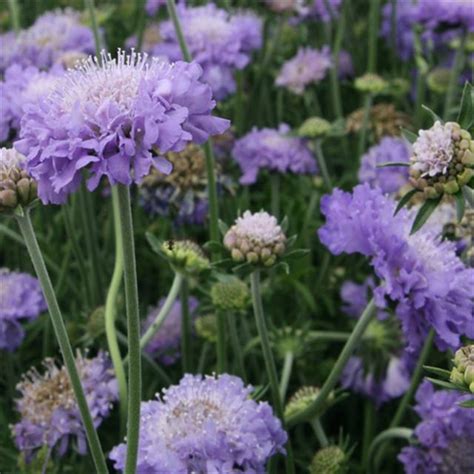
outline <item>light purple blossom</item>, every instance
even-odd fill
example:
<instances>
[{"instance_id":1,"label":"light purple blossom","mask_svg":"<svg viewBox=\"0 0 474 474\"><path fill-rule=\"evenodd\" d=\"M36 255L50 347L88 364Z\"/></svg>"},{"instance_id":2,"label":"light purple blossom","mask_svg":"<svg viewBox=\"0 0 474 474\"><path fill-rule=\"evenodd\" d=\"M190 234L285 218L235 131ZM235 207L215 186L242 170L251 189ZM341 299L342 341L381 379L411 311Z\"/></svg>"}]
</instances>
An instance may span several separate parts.
<instances>
[{"instance_id":1,"label":"light purple blossom","mask_svg":"<svg viewBox=\"0 0 474 474\"><path fill-rule=\"evenodd\" d=\"M451 28L465 28L469 31L474 31L474 9L471 0L419 0L418 5L416 20L422 24L426 28L432 30Z\"/></svg>"},{"instance_id":2,"label":"light purple blossom","mask_svg":"<svg viewBox=\"0 0 474 474\"><path fill-rule=\"evenodd\" d=\"M438 234L427 228L410 235L414 215L404 210L394 216L396 202L378 189L365 184L354 187L352 194L336 189L332 195L323 197L321 205L322 212L326 217L326 223L318 232L321 241L336 255L343 253L360 253L368 258L381 283L374 291L377 305L384 308L389 300L396 304L395 313L400 318L402 329L410 351L416 351L423 343L430 329L434 328L436 344L440 350L459 348L461 336L474 337L474 304L472 290L474 279L474 269L466 268L455 252L455 243L440 240Z\"/></svg>"},{"instance_id":3,"label":"light purple blossom","mask_svg":"<svg viewBox=\"0 0 474 474\"><path fill-rule=\"evenodd\" d=\"M21 395L16 402L16 408L21 417L20 421L13 426L12 430L18 449L25 453L27 459L33 457L37 449L46 446L54 448L60 456L64 455L68 449L70 441L74 440L77 451L83 455L87 452L86 436L67 372L65 367L58 367L53 359L47 358L43 363L45 372L41 375L35 367L24 375L17 388ZM104 418L108 416L118 395L118 388L109 359L105 353L101 352L94 358L87 358L78 353L76 360L76 364L95 427L99 426Z\"/></svg>"},{"instance_id":4,"label":"light purple blossom","mask_svg":"<svg viewBox=\"0 0 474 474\"><path fill-rule=\"evenodd\" d=\"M408 167L404 166L396 167L388 167L378 168L378 166L385 163L404 162L409 163L410 153L410 149L408 143L403 139L395 137L384 137L380 142L369 149L366 154L362 156L358 176L360 183L369 183L372 187L377 186L381 188L384 193L397 193L408 181Z\"/></svg>"},{"instance_id":5,"label":"light purple blossom","mask_svg":"<svg viewBox=\"0 0 474 474\"><path fill-rule=\"evenodd\" d=\"M210 115L214 105L210 87L201 82L202 69L198 64L179 62L171 65L155 58L149 61L147 56L134 53L127 55L120 50L116 60L103 53L101 65L91 57L79 67L66 73L49 96L27 111L22 120L20 140L14 146L28 158L28 171L38 182L38 194L44 203L62 203L80 184L83 170L87 170L90 177L87 184L89 190L95 190L103 176L107 177L110 184L140 182L153 165L166 174L170 172L172 165L163 157L152 154L158 149L161 153L183 150L188 142L203 143L212 135L223 133L229 126L229 121Z\"/></svg>"},{"instance_id":6,"label":"light purple blossom","mask_svg":"<svg viewBox=\"0 0 474 474\"><path fill-rule=\"evenodd\" d=\"M328 46L325 46L320 50L309 48L300 48L295 56L283 65L275 81L276 86L284 87L296 94L301 95L309 84L317 83L324 79L328 71L332 65L331 54Z\"/></svg>"},{"instance_id":7,"label":"light purple blossom","mask_svg":"<svg viewBox=\"0 0 474 474\"><path fill-rule=\"evenodd\" d=\"M253 387L245 386L240 378L225 374L215 377L186 374L178 384L163 391L163 395L156 400L142 403L137 474L148 474L160 472L170 472L174 474L231 472L264 472L266 463L275 453L284 452L283 447L287 440L287 436L279 421L273 414L271 407L265 402L256 402L249 397ZM115 468L123 472L125 462L126 444L121 444L112 450L110 457L115 463Z\"/></svg>"},{"instance_id":8,"label":"light purple blossom","mask_svg":"<svg viewBox=\"0 0 474 474\"><path fill-rule=\"evenodd\" d=\"M159 330L145 348L145 351L165 365L171 365L179 359L180 355L179 351L181 344L181 322L182 318L181 305L181 301L176 301L173 305L168 315ZM164 304L165 298L162 298L159 302L158 306L152 309L149 313L144 323L143 327L144 331L152 324ZM194 318L198 304L197 298L190 297L188 301L190 317Z\"/></svg>"},{"instance_id":9,"label":"light purple blossom","mask_svg":"<svg viewBox=\"0 0 474 474\"><path fill-rule=\"evenodd\" d=\"M145 8L148 15L153 16L158 12L161 7L166 7L166 0L147 0Z\"/></svg>"},{"instance_id":10,"label":"light purple blossom","mask_svg":"<svg viewBox=\"0 0 474 474\"><path fill-rule=\"evenodd\" d=\"M420 386L416 395L417 404L415 409L421 420L414 431L415 438L412 444L402 450L398 458L403 463L406 474L465 474L474 472L474 451L472 447L474 443L474 410L458 406L462 402L470 397L455 391L449 390L435 391L433 385L425 380Z\"/></svg>"},{"instance_id":11,"label":"light purple blossom","mask_svg":"<svg viewBox=\"0 0 474 474\"><path fill-rule=\"evenodd\" d=\"M40 313L46 310L46 305L40 285L37 279L25 273L12 272L4 268L0 268L0 349L11 351L15 350L21 343L24 337L24 331L19 322L32 320L38 317Z\"/></svg>"},{"instance_id":12,"label":"light purple blossom","mask_svg":"<svg viewBox=\"0 0 474 474\"><path fill-rule=\"evenodd\" d=\"M287 124L281 124L278 129L264 128L260 130L256 128L243 137L237 140L232 151L232 155L239 165L242 172L241 183L247 185L255 183L260 170L264 169L280 173L313 174L317 172L316 162L305 140L289 135L290 130Z\"/></svg>"},{"instance_id":13,"label":"light purple blossom","mask_svg":"<svg viewBox=\"0 0 474 474\"><path fill-rule=\"evenodd\" d=\"M39 17L31 27L20 32L18 36L8 33L0 36L0 42L2 46L0 54L0 72L4 71L8 66L15 64L26 66L35 66L41 69L46 69L52 66L65 52L80 52L90 54L95 50L93 33L90 28L80 24L80 13L70 8L48 12Z\"/></svg>"}]
</instances>

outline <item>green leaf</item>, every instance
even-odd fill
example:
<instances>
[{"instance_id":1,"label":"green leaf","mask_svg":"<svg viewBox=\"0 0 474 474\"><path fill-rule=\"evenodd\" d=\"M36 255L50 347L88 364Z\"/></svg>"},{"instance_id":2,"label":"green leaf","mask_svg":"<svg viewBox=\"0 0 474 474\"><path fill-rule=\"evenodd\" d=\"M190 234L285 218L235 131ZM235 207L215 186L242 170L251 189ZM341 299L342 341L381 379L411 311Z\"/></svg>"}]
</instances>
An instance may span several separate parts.
<instances>
[{"instance_id":1,"label":"green leaf","mask_svg":"<svg viewBox=\"0 0 474 474\"><path fill-rule=\"evenodd\" d=\"M220 231L223 237L226 234L229 228L227 224L226 223L219 219L218 222L218 226Z\"/></svg>"},{"instance_id":2,"label":"green leaf","mask_svg":"<svg viewBox=\"0 0 474 474\"><path fill-rule=\"evenodd\" d=\"M150 232L146 232L145 235L148 242L153 251L161 256L163 256L163 254L161 248L163 242Z\"/></svg>"},{"instance_id":3,"label":"green leaf","mask_svg":"<svg viewBox=\"0 0 474 474\"><path fill-rule=\"evenodd\" d=\"M394 215L396 215L410 200L415 194L419 192L419 190L417 189L413 189L405 194L400 200L395 210Z\"/></svg>"},{"instance_id":4,"label":"green leaf","mask_svg":"<svg viewBox=\"0 0 474 474\"><path fill-rule=\"evenodd\" d=\"M452 390L459 390L463 388L456 385L445 381L432 378L428 377L425 378L434 384L441 387Z\"/></svg>"},{"instance_id":5,"label":"green leaf","mask_svg":"<svg viewBox=\"0 0 474 474\"><path fill-rule=\"evenodd\" d=\"M459 406L466 408L474 408L474 397L473 399L467 400L459 404Z\"/></svg>"},{"instance_id":6,"label":"green leaf","mask_svg":"<svg viewBox=\"0 0 474 474\"><path fill-rule=\"evenodd\" d=\"M471 127L473 120L473 113L474 115L472 100L472 94L473 88L470 83L466 82L463 91L461 102L460 110L457 119L457 121L463 129L468 129Z\"/></svg>"},{"instance_id":7,"label":"green leaf","mask_svg":"<svg viewBox=\"0 0 474 474\"><path fill-rule=\"evenodd\" d=\"M285 214L285 216L282 221L281 220L280 226L283 232L286 233L288 229L288 218Z\"/></svg>"},{"instance_id":8,"label":"green leaf","mask_svg":"<svg viewBox=\"0 0 474 474\"><path fill-rule=\"evenodd\" d=\"M269 389L269 384L267 384L263 386L257 386L250 396L253 400L257 401L261 400Z\"/></svg>"},{"instance_id":9,"label":"green leaf","mask_svg":"<svg viewBox=\"0 0 474 474\"><path fill-rule=\"evenodd\" d=\"M387 163L383 163L376 166L377 168L396 167L409 167L411 163L407 162L385 162Z\"/></svg>"},{"instance_id":10,"label":"green leaf","mask_svg":"<svg viewBox=\"0 0 474 474\"><path fill-rule=\"evenodd\" d=\"M437 375L442 377L446 377L449 379L451 372L447 370L436 367L430 366L423 366L423 368L427 371L431 372Z\"/></svg>"},{"instance_id":11,"label":"green leaf","mask_svg":"<svg viewBox=\"0 0 474 474\"><path fill-rule=\"evenodd\" d=\"M467 186L464 186L462 189L464 196L467 201L470 205L472 207L474 207L474 190Z\"/></svg>"},{"instance_id":12,"label":"green leaf","mask_svg":"<svg viewBox=\"0 0 474 474\"><path fill-rule=\"evenodd\" d=\"M412 144L418 139L418 135L411 131L407 129L402 127L401 130L402 135L408 142Z\"/></svg>"},{"instance_id":13,"label":"green leaf","mask_svg":"<svg viewBox=\"0 0 474 474\"><path fill-rule=\"evenodd\" d=\"M203 248L211 252L215 251L216 252L223 250L223 245L219 242L213 241L209 241L204 244L203 243Z\"/></svg>"},{"instance_id":14,"label":"green leaf","mask_svg":"<svg viewBox=\"0 0 474 474\"><path fill-rule=\"evenodd\" d=\"M461 188L455 195L454 195L456 203L456 211L458 224L462 221L464 215L465 209L465 199Z\"/></svg>"},{"instance_id":15,"label":"green leaf","mask_svg":"<svg viewBox=\"0 0 474 474\"><path fill-rule=\"evenodd\" d=\"M307 249L296 249L289 252L285 255L285 259L292 259L301 258L309 254L311 250Z\"/></svg>"},{"instance_id":16,"label":"green leaf","mask_svg":"<svg viewBox=\"0 0 474 474\"><path fill-rule=\"evenodd\" d=\"M419 210L415 218L411 229L410 234L411 235L417 232L427 221L440 202L442 197L442 196L435 199L429 199L425 201L425 202Z\"/></svg>"},{"instance_id":17,"label":"green leaf","mask_svg":"<svg viewBox=\"0 0 474 474\"><path fill-rule=\"evenodd\" d=\"M444 122L434 111L425 105L422 105L422 109L423 109L430 114L432 118L435 122L438 121L442 123L443 124Z\"/></svg>"}]
</instances>

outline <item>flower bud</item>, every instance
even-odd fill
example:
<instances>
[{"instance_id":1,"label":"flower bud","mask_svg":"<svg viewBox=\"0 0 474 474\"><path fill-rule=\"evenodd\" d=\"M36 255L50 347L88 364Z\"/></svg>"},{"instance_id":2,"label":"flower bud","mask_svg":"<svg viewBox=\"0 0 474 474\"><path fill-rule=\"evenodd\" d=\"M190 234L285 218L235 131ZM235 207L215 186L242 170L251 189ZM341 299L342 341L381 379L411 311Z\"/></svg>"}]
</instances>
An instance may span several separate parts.
<instances>
[{"instance_id":1,"label":"flower bud","mask_svg":"<svg viewBox=\"0 0 474 474\"><path fill-rule=\"evenodd\" d=\"M454 359L454 366L451 372L450 378L451 382L464 386L474 394L474 344L462 347L456 351Z\"/></svg>"},{"instance_id":2,"label":"flower bud","mask_svg":"<svg viewBox=\"0 0 474 474\"><path fill-rule=\"evenodd\" d=\"M310 474L343 474L348 472L348 457L344 451L338 446L334 445L332 446L328 446L319 450L314 456L309 469Z\"/></svg>"},{"instance_id":3,"label":"flower bud","mask_svg":"<svg viewBox=\"0 0 474 474\"><path fill-rule=\"evenodd\" d=\"M274 331L270 335L271 342L279 356L283 359L288 352L292 353L294 357L298 357L302 355L306 347L307 338L306 337L306 331L288 326Z\"/></svg>"},{"instance_id":4,"label":"flower bud","mask_svg":"<svg viewBox=\"0 0 474 474\"><path fill-rule=\"evenodd\" d=\"M29 175L25 168L26 158L14 149L0 148L0 213L13 212L18 205L27 206L33 202L37 197L37 187L36 183Z\"/></svg>"},{"instance_id":5,"label":"flower bud","mask_svg":"<svg viewBox=\"0 0 474 474\"><path fill-rule=\"evenodd\" d=\"M430 90L436 93L440 94L444 94L448 91L449 81L451 75L451 71L447 68L438 67L440 68L436 68L429 73L427 77L427 84Z\"/></svg>"},{"instance_id":6,"label":"flower bud","mask_svg":"<svg viewBox=\"0 0 474 474\"><path fill-rule=\"evenodd\" d=\"M304 121L302 125L298 128L298 135L305 138L315 138L322 137L328 134L332 127L330 123L326 120L322 118L318 117L310 117Z\"/></svg>"},{"instance_id":7,"label":"flower bud","mask_svg":"<svg viewBox=\"0 0 474 474\"><path fill-rule=\"evenodd\" d=\"M231 277L224 281L220 281L214 284L211 289L211 297L213 304L218 310L227 311L237 311L246 309L250 301L250 295L248 287L243 281L235 277Z\"/></svg>"},{"instance_id":8,"label":"flower bud","mask_svg":"<svg viewBox=\"0 0 474 474\"><path fill-rule=\"evenodd\" d=\"M204 254L200 247L194 242L187 240L182 240L176 241L170 240L163 243L161 249L164 254L169 260L171 264L176 271L190 275L196 275L210 268L210 263L208 258Z\"/></svg>"},{"instance_id":9,"label":"flower bud","mask_svg":"<svg viewBox=\"0 0 474 474\"><path fill-rule=\"evenodd\" d=\"M312 386L303 386L290 398L285 408L284 415L285 418L290 418L304 411L315 401L319 394L320 388ZM334 400L334 393L331 391L319 413L314 416L320 416Z\"/></svg>"},{"instance_id":10,"label":"flower bud","mask_svg":"<svg viewBox=\"0 0 474 474\"><path fill-rule=\"evenodd\" d=\"M383 78L376 74L371 73L367 73L362 76L355 79L355 88L362 92L376 94L381 92L385 90L388 86L388 84Z\"/></svg>"},{"instance_id":11,"label":"flower bud","mask_svg":"<svg viewBox=\"0 0 474 474\"><path fill-rule=\"evenodd\" d=\"M253 214L249 211L245 211L242 217L237 218L234 225L229 229L224 237L224 245L229 251L233 260L236 262L246 261L254 265L262 265L267 267L271 266L276 262L277 258L283 254L286 248L286 237L282 229L277 223L276 218L263 211Z\"/></svg>"},{"instance_id":12,"label":"flower bud","mask_svg":"<svg viewBox=\"0 0 474 474\"><path fill-rule=\"evenodd\" d=\"M200 316L195 319L195 329L198 336L208 341L208 342L215 343L217 340L217 317L213 314L209 314L207 315Z\"/></svg>"}]
</instances>

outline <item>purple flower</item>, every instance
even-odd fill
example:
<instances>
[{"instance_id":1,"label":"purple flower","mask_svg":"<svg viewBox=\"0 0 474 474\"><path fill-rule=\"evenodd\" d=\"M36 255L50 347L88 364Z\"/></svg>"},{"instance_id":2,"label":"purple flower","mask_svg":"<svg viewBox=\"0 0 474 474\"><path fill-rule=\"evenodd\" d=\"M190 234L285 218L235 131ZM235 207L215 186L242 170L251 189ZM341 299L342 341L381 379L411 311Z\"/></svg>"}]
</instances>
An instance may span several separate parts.
<instances>
[{"instance_id":1,"label":"purple flower","mask_svg":"<svg viewBox=\"0 0 474 474\"><path fill-rule=\"evenodd\" d=\"M304 92L306 87L312 83L317 83L324 79L328 71L332 65L331 54L328 46L324 46L321 50L306 48L300 48L295 56L284 64L275 81L275 85L285 87L294 93L300 95Z\"/></svg>"},{"instance_id":2,"label":"purple flower","mask_svg":"<svg viewBox=\"0 0 474 474\"><path fill-rule=\"evenodd\" d=\"M159 330L147 345L145 350L153 357L160 361L163 365L171 365L179 359L180 355L179 351L181 343L181 305L180 301L176 301L173 305L170 312ZM158 306L152 309L149 313L144 323L143 328L144 332L150 327L164 304L165 298L161 298L159 302ZM198 300L191 296L188 301L190 316L194 318L198 304Z\"/></svg>"},{"instance_id":3,"label":"purple flower","mask_svg":"<svg viewBox=\"0 0 474 474\"><path fill-rule=\"evenodd\" d=\"M332 195L323 197L321 207L327 223L318 231L321 240L333 254L350 253L360 253L368 257L373 268L381 283L374 291L377 305L382 308L387 305L387 300L396 303L395 313L400 318L402 329L410 351L416 351L423 343L430 329L435 329L436 343L440 350L453 349L460 347L460 336L474 337L474 304L472 290L474 279L474 269L467 269L455 253L455 243L440 240L438 234L427 227L410 236L413 215L404 210L394 216L396 202L378 189L365 184L355 187L352 194L336 189Z\"/></svg>"},{"instance_id":4,"label":"purple flower","mask_svg":"<svg viewBox=\"0 0 474 474\"><path fill-rule=\"evenodd\" d=\"M74 439L78 452L83 455L87 452L86 438L79 412L67 372L64 367L58 368L53 359L47 358L43 363L45 371L41 375L35 367L25 374L16 389L22 394L16 402L16 407L21 417L20 421L14 425L12 429L18 449L24 452L28 459L34 455L35 451L43 446L55 448L60 456L64 455L68 448L70 440ZM118 393L117 383L109 360L105 353L101 352L94 358L88 359L78 353L76 360L77 367L95 427L99 426L104 418L108 416L112 407L112 403L117 399Z\"/></svg>"},{"instance_id":5,"label":"purple flower","mask_svg":"<svg viewBox=\"0 0 474 474\"><path fill-rule=\"evenodd\" d=\"M225 132L230 122L210 115L215 104L209 87L200 81L202 70L198 64L179 62L171 65L154 58L149 62L147 56L134 53L127 55L119 50L117 60L103 53L101 67L97 59L90 58L79 67L66 73L57 84L52 93L27 111L22 120L20 140L14 144L28 159L28 171L38 182L38 193L43 202L62 203L80 184L83 170L87 170L90 177L87 184L89 190L94 190L104 175L112 185L119 183L126 185L140 182L153 166L165 173L170 173L171 165L163 156L153 154L181 150L191 141L202 144L209 136Z\"/></svg>"},{"instance_id":6,"label":"purple flower","mask_svg":"<svg viewBox=\"0 0 474 474\"><path fill-rule=\"evenodd\" d=\"M0 349L5 349L9 351L13 351L19 346L23 339L24 335L24 331L20 324L21 320L31 320L37 318L41 312L46 310L46 305L40 285L37 279L27 274L23 273L12 272L4 268L0 268Z\"/></svg>"},{"instance_id":7,"label":"purple flower","mask_svg":"<svg viewBox=\"0 0 474 474\"><path fill-rule=\"evenodd\" d=\"M259 129L255 128L245 136L237 140L232 151L232 155L239 165L243 174L239 181L243 184L248 185L256 182L258 173L262 169L284 173L290 172L297 174L314 174L318 171L315 160L305 140L289 135L290 130L287 124L281 124L278 129L271 129L267 128Z\"/></svg>"},{"instance_id":8,"label":"purple flower","mask_svg":"<svg viewBox=\"0 0 474 474\"><path fill-rule=\"evenodd\" d=\"M18 36L8 33L0 36L0 42L2 46L0 56L0 72L4 71L9 65L16 64L24 66L35 66L41 69L46 69L52 66L65 52L80 52L89 54L94 51L94 38L91 29L80 24L80 13L69 8L48 12L39 17L31 27L20 32Z\"/></svg>"},{"instance_id":9,"label":"purple flower","mask_svg":"<svg viewBox=\"0 0 474 474\"><path fill-rule=\"evenodd\" d=\"M426 381L420 385L416 395L417 404L415 409L421 419L414 432L415 436L415 442L402 450L398 458L403 463L406 474L465 474L474 472L474 451L472 447L474 443L474 410L458 406L467 397L458 392L445 390L435 391L432 384Z\"/></svg>"},{"instance_id":10,"label":"purple flower","mask_svg":"<svg viewBox=\"0 0 474 474\"><path fill-rule=\"evenodd\" d=\"M304 7L299 8L300 15L305 18L313 19L317 21L328 22L337 18L339 14L340 8L343 0L310 0L309 5Z\"/></svg>"},{"instance_id":11,"label":"purple flower","mask_svg":"<svg viewBox=\"0 0 474 474\"><path fill-rule=\"evenodd\" d=\"M472 3L468 0L419 0L416 18L425 28L432 30L452 28L465 28L470 32L474 31L474 9Z\"/></svg>"},{"instance_id":12,"label":"purple flower","mask_svg":"<svg viewBox=\"0 0 474 474\"><path fill-rule=\"evenodd\" d=\"M154 16L162 6L166 7L166 0L147 0L145 8L148 15L153 16Z\"/></svg>"},{"instance_id":13,"label":"purple flower","mask_svg":"<svg viewBox=\"0 0 474 474\"><path fill-rule=\"evenodd\" d=\"M286 442L287 436L279 421L273 414L271 407L265 402L256 402L249 397L253 387L245 386L240 378L225 374L215 377L187 374L181 379L180 383L163 391L163 395L156 400L142 403L137 474L149 474L159 472L178 474L213 472L264 472L266 463L275 453L284 452L283 446ZM126 444L121 444L112 450L110 458L115 461L115 468L123 472L125 462Z\"/></svg>"},{"instance_id":14,"label":"purple flower","mask_svg":"<svg viewBox=\"0 0 474 474\"><path fill-rule=\"evenodd\" d=\"M5 71L4 79L0 84L0 104L2 112L0 119L0 141L5 141L16 137L20 127L20 121L28 105L37 102L43 97L47 96L54 88L59 77L64 74L64 70L59 66L54 67L48 72L39 71L35 66L23 67L15 63Z\"/></svg>"},{"instance_id":15,"label":"purple flower","mask_svg":"<svg viewBox=\"0 0 474 474\"><path fill-rule=\"evenodd\" d=\"M397 319L382 308L378 308L377 318L370 323L362 341L354 356L350 358L341 376L341 384L343 388L347 388L371 398L379 405L393 398L401 396L409 386L414 363L413 354L404 350L405 342L400 330L400 325ZM375 284L374 280L369 277L360 285L350 281L345 282L341 289L341 297L344 303L343 310L350 316L359 317L366 306Z\"/></svg>"},{"instance_id":16,"label":"purple flower","mask_svg":"<svg viewBox=\"0 0 474 474\"><path fill-rule=\"evenodd\" d=\"M410 150L407 142L403 139L395 137L384 137L378 144L370 148L365 155L362 156L358 176L360 183L368 182L372 187L379 186L384 193L397 193L408 181L408 166L378 168L377 166L384 163L401 162L409 163L410 154Z\"/></svg>"},{"instance_id":17,"label":"purple flower","mask_svg":"<svg viewBox=\"0 0 474 474\"><path fill-rule=\"evenodd\" d=\"M262 44L262 22L255 14L244 12L230 15L224 10L217 8L212 2L204 6L187 8L183 5L178 5L178 14L182 27L192 58L201 65L204 71L203 80L208 81L216 98L223 99L230 93L234 92L236 87L232 74L235 69L243 69L249 62L252 51L260 48ZM171 60L178 60L182 58L174 26L171 21L165 21L160 26L161 41L153 48L152 53L159 56L166 56Z\"/></svg>"}]
</instances>

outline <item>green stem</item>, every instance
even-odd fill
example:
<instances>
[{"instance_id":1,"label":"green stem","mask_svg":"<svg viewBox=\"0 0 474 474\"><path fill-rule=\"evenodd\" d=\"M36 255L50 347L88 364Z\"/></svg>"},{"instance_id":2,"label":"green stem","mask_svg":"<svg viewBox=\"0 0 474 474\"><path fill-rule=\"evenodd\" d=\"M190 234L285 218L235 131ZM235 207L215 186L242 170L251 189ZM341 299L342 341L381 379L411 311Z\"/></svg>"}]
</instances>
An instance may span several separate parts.
<instances>
[{"instance_id":1,"label":"green stem","mask_svg":"<svg viewBox=\"0 0 474 474\"><path fill-rule=\"evenodd\" d=\"M369 451L372 441L374 434L375 425L374 412L374 406L371 400L366 399L364 406L364 429L363 433L362 456L362 464L366 470L369 457Z\"/></svg>"},{"instance_id":2,"label":"green stem","mask_svg":"<svg viewBox=\"0 0 474 474\"><path fill-rule=\"evenodd\" d=\"M128 353L129 357L128 378L129 385L127 427L127 450L125 468L125 474L134 474L136 469L138 449L140 418L141 388L141 362L140 339L140 324L136 264L130 193L129 187L122 185L117 185L117 189L123 245L124 279L127 321Z\"/></svg>"},{"instance_id":3,"label":"green stem","mask_svg":"<svg viewBox=\"0 0 474 474\"><path fill-rule=\"evenodd\" d=\"M94 0L84 0L90 16L92 29L94 37L95 43L96 54L99 64L101 61L101 49L100 34L96 18Z\"/></svg>"},{"instance_id":4,"label":"green stem","mask_svg":"<svg viewBox=\"0 0 474 474\"><path fill-rule=\"evenodd\" d=\"M328 170L324 154L322 148L322 143L321 139L315 139L315 146L316 156L327 190L328 191L332 191L332 184L330 176Z\"/></svg>"},{"instance_id":5,"label":"green stem","mask_svg":"<svg viewBox=\"0 0 474 474\"><path fill-rule=\"evenodd\" d=\"M166 298L164 303L153 322L142 337L140 341L140 347L142 351L148 343L159 330L172 308L180 291L183 280L183 275L176 271L173 281L172 285Z\"/></svg>"},{"instance_id":6,"label":"green stem","mask_svg":"<svg viewBox=\"0 0 474 474\"><path fill-rule=\"evenodd\" d=\"M281 377L280 382L279 390L280 396L282 403L284 403L293 366L294 358L294 354L291 352L286 352L284 359L284 363Z\"/></svg>"},{"instance_id":7,"label":"green stem","mask_svg":"<svg viewBox=\"0 0 474 474\"><path fill-rule=\"evenodd\" d=\"M227 315L228 320L229 324L229 330L231 341L233 348L233 352L235 356L236 360L238 374L240 375L243 380L247 379L242 348L239 338L236 321L235 315L231 310Z\"/></svg>"},{"instance_id":8,"label":"green stem","mask_svg":"<svg viewBox=\"0 0 474 474\"><path fill-rule=\"evenodd\" d=\"M56 336L77 402L95 466L97 472L106 474L108 472L101 446L93 421L81 383L72 349L53 287L38 244L31 221L29 211L25 210L24 216L17 216L17 220L31 259L42 288L47 303L50 316Z\"/></svg>"},{"instance_id":9,"label":"green stem","mask_svg":"<svg viewBox=\"0 0 474 474\"><path fill-rule=\"evenodd\" d=\"M379 31L380 9L380 0L370 0L369 23L369 33L368 56L368 60L367 71L372 73L376 72L377 64L377 47L379 39L378 36Z\"/></svg>"},{"instance_id":10,"label":"green stem","mask_svg":"<svg viewBox=\"0 0 474 474\"><path fill-rule=\"evenodd\" d=\"M270 178L271 180L271 205L272 215L278 218L280 211L280 175L277 173L273 173Z\"/></svg>"},{"instance_id":11,"label":"green stem","mask_svg":"<svg viewBox=\"0 0 474 474\"><path fill-rule=\"evenodd\" d=\"M18 8L17 0L8 0L8 4L11 18L12 26L16 34L18 34L19 33L21 28L20 23L19 9Z\"/></svg>"},{"instance_id":12,"label":"green stem","mask_svg":"<svg viewBox=\"0 0 474 474\"><path fill-rule=\"evenodd\" d=\"M333 47L333 65L330 71L330 81L332 101L336 118L341 119L343 118L343 111L341 98L340 83L338 76L339 66L339 58L346 25L345 4L347 0L345 0L341 6L341 13L339 17L335 40Z\"/></svg>"},{"instance_id":13,"label":"green stem","mask_svg":"<svg viewBox=\"0 0 474 474\"><path fill-rule=\"evenodd\" d=\"M137 10L136 14L137 22L136 20L137 26L137 45L136 47L137 51L141 51L143 44L144 35L146 20L145 0L137 1Z\"/></svg>"},{"instance_id":14,"label":"green stem","mask_svg":"<svg viewBox=\"0 0 474 474\"><path fill-rule=\"evenodd\" d=\"M408 440L412 437L413 430L408 428L391 428L384 431L377 436L373 441L370 447L368 458L368 473L370 474L380 472L374 468L374 458L379 456L376 456L378 448L384 445L386 441L397 439L403 439Z\"/></svg>"},{"instance_id":15,"label":"green stem","mask_svg":"<svg viewBox=\"0 0 474 474\"><path fill-rule=\"evenodd\" d=\"M125 372L120 351L118 344L116 328L115 324L117 315L117 298L120 288L122 282L124 265L123 260L123 244L122 233L120 223L120 213L117 190L117 187L112 187L112 200L114 223L115 247L115 262L112 277L106 298L105 309L105 329L108 347L119 389L120 417L121 435L124 432L127 419L127 384Z\"/></svg>"},{"instance_id":16,"label":"green stem","mask_svg":"<svg viewBox=\"0 0 474 474\"><path fill-rule=\"evenodd\" d=\"M226 334L225 313L221 310L216 313L217 323L217 339L216 343L217 357L217 373L220 374L227 372L227 351Z\"/></svg>"},{"instance_id":17,"label":"green stem","mask_svg":"<svg viewBox=\"0 0 474 474\"><path fill-rule=\"evenodd\" d=\"M182 314L181 329L181 354L183 373L192 373L191 365L192 367L191 356L192 358L191 349L191 323L189 311L189 288L187 279L183 279L181 287L181 310Z\"/></svg>"},{"instance_id":18,"label":"green stem","mask_svg":"<svg viewBox=\"0 0 474 474\"><path fill-rule=\"evenodd\" d=\"M363 154L365 150L366 140L367 134L370 118L370 114L372 103L372 94L367 94L364 100L363 115L363 121L362 126L360 131L358 147L358 155L359 159Z\"/></svg>"},{"instance_id":19,"label":"green stem","mask_svg":"<svg viewBox=\"0 0 474 474\"><path fill-rule=\"evenodd\" d=\"M322 449L328 446L329 446L329 442L325 432L319 418L315 418L310 422L313 429L320 445Z\"/></svg>"},{"instance_id":20,"label":"green stem","mask_svg":"<svg viewBox=\"0 0 474 474\"><path fill-rule=\"evenodd\" d=\"M269 336L262 304L260 288L260 270L255 270L250 274L251 286L251 290L254 313L263 353L266 369L272 395L273 403L276 414L284 424L284 418L283 405L281 400L275 363L270 345ZM286 468L287 474L294 473L294 463L290 441L288 439L287 447Z\"/></svg>"},{"instance_id":21,"label":"green stem","mask_svg":"<svg viewBox=\"0 0 474 474\"><path fill-rule=\"evenodd\" d=\"M308 341L339 341L343 342L347 341L350 337L351 333L342 332L328 331L309 331L308 334Z\"/></svg>"},{"instance_id":22,"label":"green stem","mask_svg":"<svg viewBox=\"0 0 474 474\"><path fill-rule=\"evenodd\" d=\"M459 78L464 64L465 54L465 47L466 39L467 35L464 33L461 41L457 51L456 52L453 66L452 67L447 91L445 101L443 118L446 120L449 118L449 115L458 86Z\"/></svg>"},{"instance_id":23,"label":"green stem","mask_svg":"<svg viewBox=\"0 0 474 474\"><path fill-rule=\"evenodd\" d=\"M303 411L286 420L290 426L302 421L309 419L315 416L323 406L327 398L337 383L343 370L358 344L362 338L367 327L375 315L376 311L375 303L372 299L366 307L357 322L353 330L351 335L344 346L339 356L328 377L321 388L318 396L314 402Z\"/></svg>"}]
</instances>

